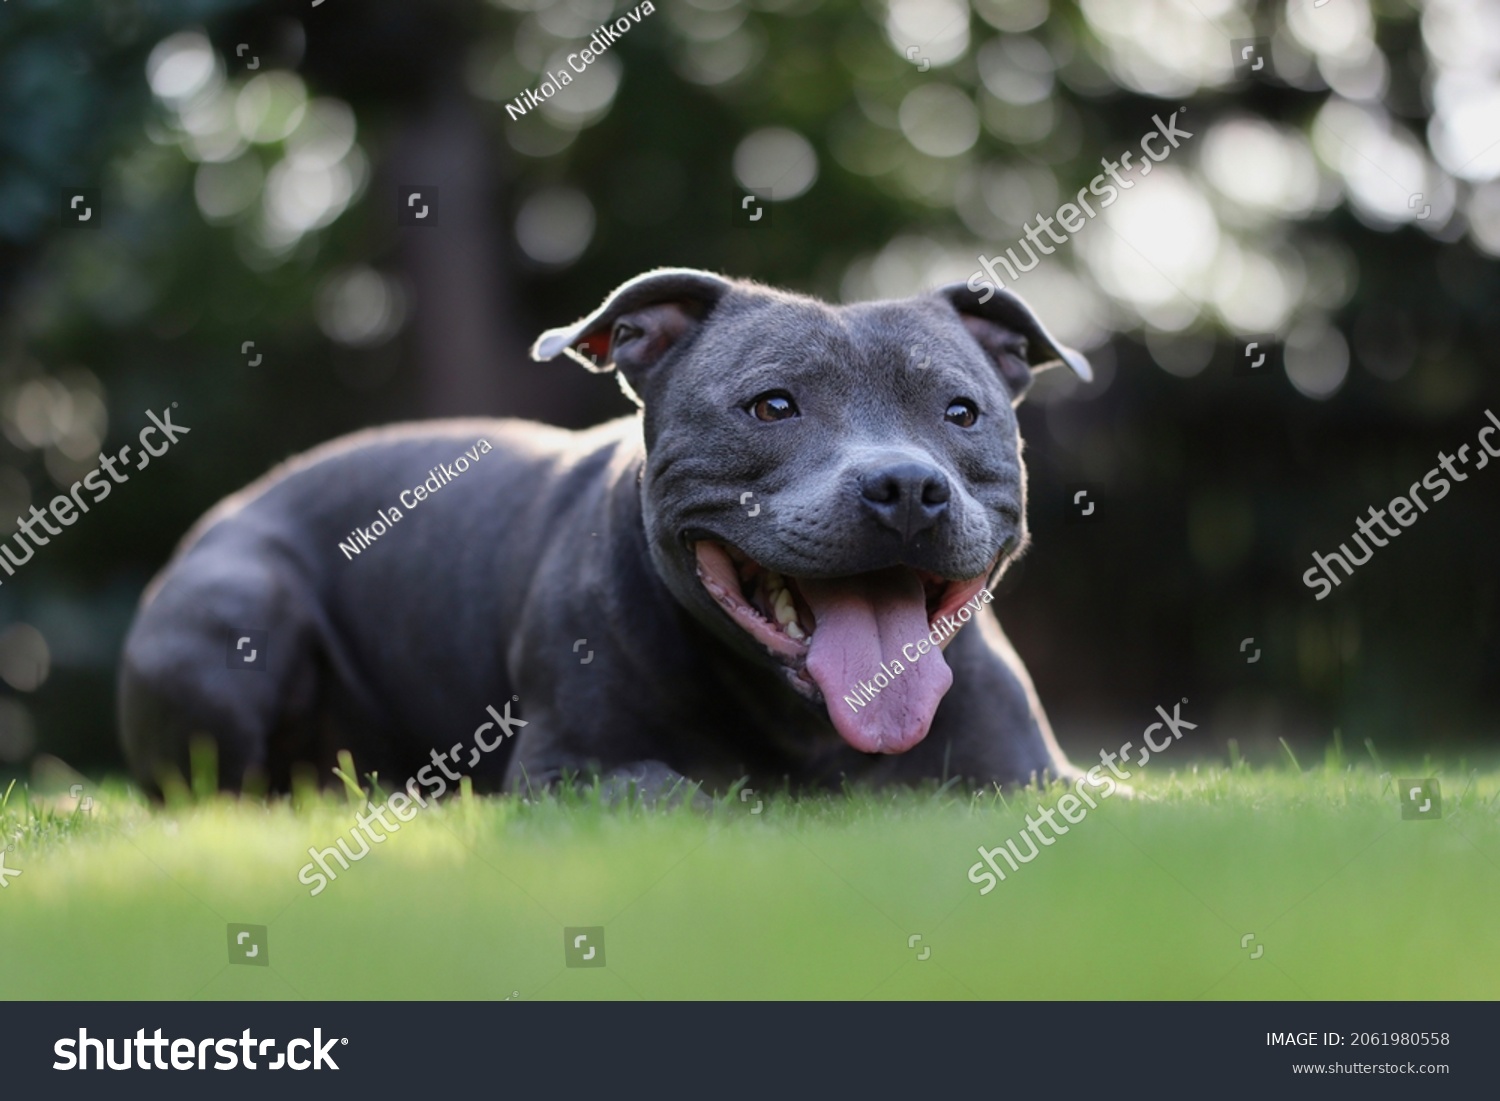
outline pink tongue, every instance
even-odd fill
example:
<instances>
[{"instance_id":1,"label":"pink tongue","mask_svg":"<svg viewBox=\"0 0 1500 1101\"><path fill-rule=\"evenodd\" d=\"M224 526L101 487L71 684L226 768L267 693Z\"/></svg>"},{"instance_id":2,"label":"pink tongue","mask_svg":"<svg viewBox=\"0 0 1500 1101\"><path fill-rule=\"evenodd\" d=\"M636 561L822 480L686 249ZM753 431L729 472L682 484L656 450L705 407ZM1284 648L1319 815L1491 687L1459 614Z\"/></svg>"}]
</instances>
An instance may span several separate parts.
<instances>
[{"instance_id":1,"label":"pink tongue","mask_svg":"<svg viewBox=\"0 0 1500 1101\"><path fill-rule=\"evenodd\" d=\"M932 647L915 662L907 659L929 632L923 586L914 571L899 568L845 579L827 580L798 579L797 584L816 617L806 667L824 694L830 717L840 735L854 748L867 753L902 753L925 738L937 708L953 680L940 648Z\"/></svg>"}]
</instances>

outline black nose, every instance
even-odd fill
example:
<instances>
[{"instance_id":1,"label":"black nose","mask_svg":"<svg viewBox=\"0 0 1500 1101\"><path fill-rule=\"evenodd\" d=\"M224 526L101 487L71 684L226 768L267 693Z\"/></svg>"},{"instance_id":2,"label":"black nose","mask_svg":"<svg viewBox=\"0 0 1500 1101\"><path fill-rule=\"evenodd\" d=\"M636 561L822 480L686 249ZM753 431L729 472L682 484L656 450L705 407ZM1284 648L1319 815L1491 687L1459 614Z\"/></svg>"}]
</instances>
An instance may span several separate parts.
<instances>
[{"instance_id":1,"label":"black nose","mask_svg":"<svg viewBox=\"0 0 1500 1101\"><path fill-rule=\"evenodd\" d=\"M947 477L937 468L918 462L910 461L895 464L861 475L859 483L863 502L879 521L908 540L934 526L946 510L951 493Z\"/></svg>"}]
</instances>

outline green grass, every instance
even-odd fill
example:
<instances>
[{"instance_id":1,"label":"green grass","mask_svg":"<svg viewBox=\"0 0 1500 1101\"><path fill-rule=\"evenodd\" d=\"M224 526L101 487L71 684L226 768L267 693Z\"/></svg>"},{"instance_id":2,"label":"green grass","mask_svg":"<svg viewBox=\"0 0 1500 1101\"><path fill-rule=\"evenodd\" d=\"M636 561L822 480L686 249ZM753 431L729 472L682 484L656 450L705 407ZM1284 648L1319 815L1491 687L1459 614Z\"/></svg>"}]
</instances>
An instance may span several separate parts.
<instances>
[{"instance_id":1,"label":"green grass","mask_svg":"<svg viewBox=\"0 0 1500 1101\"><path fill-rule=\"evenodd\" d=\"M1137 798L1112 798L984 897L966 877L977 851L1016 836L1027 812L1056 802L1060 789L968 797L950 793L865 794L808 800L722 800L713 811L602 805L588 793L526 804L514 799L463 797L422 813L314 898L296 878L311 845L327 847L353 823L345 791L265 802L179 793L169 808L151 807L123 785L95 790L90 813L13 788L0 810L7 864L24 872L0 893L0 989L7 998L122 999L500 999L825 998L1479 999L1500 997L1500 772L1399 766L1394 776L1440 776L1444 801L1441 821L1401 821L1392 773L1344 763L1335 752L1316 769L1221 767L1136 772ZM562 927L604 925L606 968L565 968ZM229 966L225 925L269 925L269 967Z\"/></svg>"}]
</instances>

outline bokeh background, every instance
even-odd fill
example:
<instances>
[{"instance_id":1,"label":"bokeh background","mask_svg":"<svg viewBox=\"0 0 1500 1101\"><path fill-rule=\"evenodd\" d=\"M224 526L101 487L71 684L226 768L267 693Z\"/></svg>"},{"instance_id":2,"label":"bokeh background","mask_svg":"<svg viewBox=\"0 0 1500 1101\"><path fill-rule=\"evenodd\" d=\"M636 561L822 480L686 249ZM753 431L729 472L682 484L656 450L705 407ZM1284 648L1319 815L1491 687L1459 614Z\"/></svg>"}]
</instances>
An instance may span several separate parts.
<instances>
[{"instance_id":1,"label":"bokeh background","mask_svg":"<svg viewBox=\"0 0 1500 1101\"><path fill-rule=\"evenodd\" d=\"M1500 402L1500 5L1493 0L1082 0L661 0L583 75L519 119L504 109L623 9L606 0L302 0L7 0L0 26L0 534L137 435L147 411L172 405L192 433L0 583L0 776L58 758L94 774L120 768L111 700L118 648L139 592L198 514L281 458L361 425L456 414L514 414L580 426L629 410L611 378L525 357L534 334L590 310L615 283L656 265L700 266L845 301L914 293L967 275L1079 189L1174 110L1193 137L1015 286L1059 336L1091 354L1099 378L1086 387L1053 372L1024 405L1034 545L996 603L1071 751L1118 746L1178 699L1199 732L1173 754L1260 754L1370 741L1387 757L1474 756L1494 746L1500 698L1498 470L1477 471L1323 602L1300 582L1314 551L1332 551L1371 505L1382 505L1474 436ZM400 226L397 197L408 185L438 189L436 225ZM1065 524L1064 486L1095 486L1102 522ZM65 225L66 194L94 188L99 208L87 226ZM1271 356L1254 376L1235 373L1250 340ZM740 215L747 194L769 215L750 225Z\"/></svg>"}]
</instances>

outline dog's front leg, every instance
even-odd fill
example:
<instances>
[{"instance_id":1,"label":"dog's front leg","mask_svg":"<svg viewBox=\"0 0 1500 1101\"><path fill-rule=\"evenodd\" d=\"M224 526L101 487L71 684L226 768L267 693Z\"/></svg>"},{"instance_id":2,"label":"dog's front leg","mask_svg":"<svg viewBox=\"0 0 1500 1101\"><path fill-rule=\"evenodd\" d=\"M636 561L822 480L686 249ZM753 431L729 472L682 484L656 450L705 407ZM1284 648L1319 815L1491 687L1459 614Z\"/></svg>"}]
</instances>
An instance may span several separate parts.
<instances>
[{"instance_id":1,"label":"dog's front leg","mask_svg":"<svg viewBox=\"0 0 1500 1101\"><path fill-rule=\"evenodd\" d=\"M606 762L586 753L567 748L565 740L549 733L551 725L544 716L530 722L507 768L505 787L509 792L532 796L574 785L592 785L596 780L605 803L615 804L638 800L645 803L673 803L691 798L695 804L712 804L697 784L663 762L643 756L639 759Z\"/></svg>"}]
</instances>

